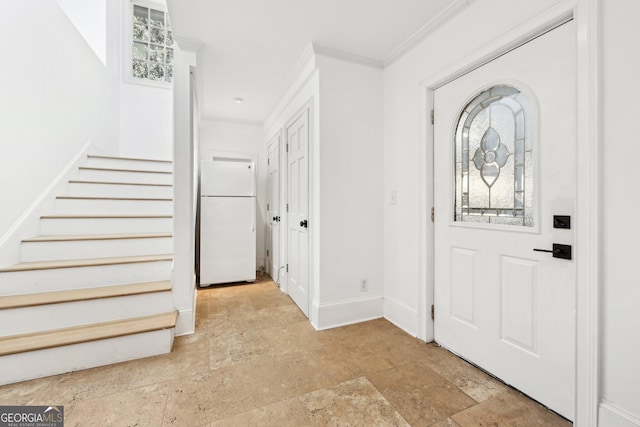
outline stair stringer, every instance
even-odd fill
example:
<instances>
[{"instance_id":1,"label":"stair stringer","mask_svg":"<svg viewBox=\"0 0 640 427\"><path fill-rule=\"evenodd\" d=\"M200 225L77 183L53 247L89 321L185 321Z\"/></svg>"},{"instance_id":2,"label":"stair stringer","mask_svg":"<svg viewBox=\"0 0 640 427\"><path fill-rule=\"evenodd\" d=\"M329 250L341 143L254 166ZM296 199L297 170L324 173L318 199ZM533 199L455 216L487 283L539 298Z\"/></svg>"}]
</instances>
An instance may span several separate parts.
<instances>
[{"instance_id":1,"label":"stair stringer","mask_svg":"<svg viewBox=\"0 0 640 427\"><path fill-rule=\"evenodd\" d=\"M87 142L82 148L53 181L42 192L32 203L27 209L13 224L0 239L0 266L4 266L14 264L20 262L20 244L22 239L26 236L32 236L38 234L40 225L40 217L48 212L53 212L57 196L66 190L69 181L74 179L78 176L80 168L88 163L88 155L91 151L95 153L98 149Z\"/></svg>"}]
</instances>

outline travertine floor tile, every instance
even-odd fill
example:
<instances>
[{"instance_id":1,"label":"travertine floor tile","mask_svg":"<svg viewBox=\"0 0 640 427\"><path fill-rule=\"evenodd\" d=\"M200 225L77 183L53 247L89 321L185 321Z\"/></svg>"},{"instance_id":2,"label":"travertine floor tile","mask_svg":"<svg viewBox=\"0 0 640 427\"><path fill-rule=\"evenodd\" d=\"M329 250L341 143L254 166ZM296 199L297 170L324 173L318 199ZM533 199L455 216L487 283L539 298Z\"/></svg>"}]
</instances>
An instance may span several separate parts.
<instances>
[{"instance_id":1,"label":"travertine floor tile","mask_svg":"<svg viewBox=\"0 0 640 427\"><path fill-rule=\"evenodd\" d=\"M176 338L170 354L0 387L0 405L65 405L66 425L151 426L344 426L390 426L401 425L445 427L492 426L569 426L568 422L435 344L426 345L383 319L317 332L294 303L267 278L253 283L202 289L198 290L196 330L194 335Z\"/></svg>"},{"instance_id":2,"label":"travertine floor tile","mask_svg":"<svg viewBox=\"0 0 640 427\"><path fill-rule=\"evenodd\" d=\"M309 393L213 423L211 427L262 426L284 427L313 426L360 426L364 427L375 426L409 426L401 416L365 378L361 377L332 387L326 388Z\"/></svg>"},{"instance_id":3,"label":"travertine floor tile","mask_svg":"<svg viewBox=\"0 0 640 427\"><path fill-rule=\"evenodd\" d=\"M12 384L0 387L0 405L4 406L19 405L57 405L58 403L50 400L50 396L48 392L50 386L50 382L57 377L49 377L47 378L41 378L15 384Z\"/></svg>"},{"instance_id":4,"label":"travertine floor tile","mask_svg":"<svg viewBox=\"0 0 640 427\"><path fill-rule=\"evenodd\" d=\"M167 394L166 386L156 384L149 386L112 394L98 398L81 400L74 403L70 412L65 414L65 425L74 427L113 426L137 426L142 427L161 426Z\"/></svg>"},{"instance_id":5,"label":"travertine floor tile","mask_svg":"<svg viewBox=\"0 0 640 427\"><path fill-rule=\"evenodd\" d=\"M545 408L522 395L516 391L509 390L497 396L466 410L452 416L451 418L463 427L482 426L489 426L498 425L502 427L542 426L549 427L568 427L572 425L570 422L556 415Z\"/></svg>"},{"instance_id":6,"label":"travertine floor tile","mask_svg":"<svg viewBox=\"0 0 640 427\"><path fill-rule=\"evenodd\" d=\"M368 375L369 380L410 424L416 426L433 424L437 421L446 419L452 415L477 404L473 399L432 370L417 362L413 362L387 370Z\"/></svg>"},{"instance_id":7,"label":"travertine floor tile","mask_svg":"<svg viewBox=\"0 0 640 427\"><path fill-rule=\"evenodd\" d=\"M170 393L166 408L165 425L198 425L222 419L258 408L295 396L328 386L331 382L325 374L314 369L306 352L280 357L266 358L211 371L207 375L195 376L187 381L183 379L169 383Z\"/></svg>"},{"instance_id":8,"label":"travertine floor tile","mask_svg":"<svg viewBox=\"0 0 640 427\"><path fill-rule=\"evenodd\" d=\"M434 344L428 344L426 347L430 350L425 354L420 363L432 369L436 372L455 385L478 402L482 402L490 398L498 395L508 390L508 387L498 380L490 376L463 360L444 349Z\"/></svg>"},{"instance_id":9,"label":"travertine floor tile","mask_svg":"<svg viewBox=\"0 0 640 427\"><path fill-rule=\"evenodd\" d=\"M46 394L49 398L61 405L68 405L78 401L104 396L127 390L129 387L133 370L138 361L128 362L94 368L51 377Z\"/></svg>"}]
</instances>

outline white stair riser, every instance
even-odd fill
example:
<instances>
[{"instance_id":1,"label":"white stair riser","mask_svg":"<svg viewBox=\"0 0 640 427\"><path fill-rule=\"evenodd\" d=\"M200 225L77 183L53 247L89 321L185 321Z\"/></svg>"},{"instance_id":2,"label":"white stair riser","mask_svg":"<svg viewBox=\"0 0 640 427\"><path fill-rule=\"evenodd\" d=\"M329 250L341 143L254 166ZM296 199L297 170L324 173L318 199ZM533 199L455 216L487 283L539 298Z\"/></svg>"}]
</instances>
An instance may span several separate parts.
<instances>
[{"instance_id":1,"label":"white stair riser","mask_svg":"<svg viewBox=\"0 0 640 427\"><path fill-rule=\"evenodd\" d=\"M173 245L171 236L160 238L142 238L98 240L57 241L45 242L22 242L22 262L29 262L79 259L152 255L173 253Z\"/></svg>"},{"instance_id":2,"label":"white stair riser","mask_svg":"<svg viewBox=\"0 0 640 427\"><path fill-rule=\"evenodd\" d=\"M79 325L104 322L168 312L173 310L173 299L170 291L164 292L99 299L29 307L0 310L0 322L3 326L2 335L7 336L75 326Z\"/></svg>"},{"instance_id":3,"label":"white stair riser","mask_svg":"<svg viewBox=\"0 0 640 427\"><path fill-rule=\"evenodd\" d=\"M68 218L43 218L40 223L42 235L70 235L93 234L140 233L171 232L173 227L173 218Z\"/></svg>"},{"instance_id":4,"label":"white stair riser","mask_svg":"<svg viewBox=\"0 0 640 427\"><path fill-rule=\"evenodd\" d=\"M88 157L87 167L122 169L146 170L155 171L164 171L171 172L173 171L173 167L172 163L143 160L122 159L118 159L94 157Z\"/></svg>"},{"instance_id":5,"label":"white stair riser","mask_svg":"<svg viewBox=\"0 0 640 427\"><path fill-rule=\"evenodd\" d=\"M130 198L134 197L151 198L173 198L173 188L164 186L132 185L108 184L69 183L67 195L78 197L126 197Z\"/></svg>"},{"instance_id":6,"label":"white stair riser","mask_svg":"<svg viewBox=\"0 0 640 427\"><path fill-rule=\"evenodd\" d=\"M86 169L80 169L78 175L77 180L96 181L130 183L141 183L164 184L173 184L173 175L162 173L149 173L133 172L109 171Z\"/></svg>"},{"instance_id":7,"label":"white stair riser","mask_svg":"<svg viewBox=\"0 0 640 427\"><path fill-rule=\"evenodd\" d=\"M106 199L102 200L98 199L60 199L56 199L55 211L59 214L145 214L165 215L173 213L173 202L169 200L122 200Z\"/></svg>"},{"instance_id":8,"label":"white stair riser","mask_svg":"<svg viewBox=\"0 0 640 427\"><path fill-rule=\"evenodd\" d=\"M111 285L122 283L134 283L170 280L171 276L172 261L155 261L151 262L122 264L101 266L65 268L0 273L0 287L5 295L9 295L88 288Z\"/></svg>"},{"instance_id":9,"label":"white stair riser","mask_svg":"<svg viewBox=\"0 0 640 427\"><path fill-rule=\"evenodd\" d=\"M163 354L170 353L173 342L174 329L161 330L113 338L54 348L10 355L0 357L0 385L7 384L69 372L101 366Z\"/></svg>"}]
</instances>

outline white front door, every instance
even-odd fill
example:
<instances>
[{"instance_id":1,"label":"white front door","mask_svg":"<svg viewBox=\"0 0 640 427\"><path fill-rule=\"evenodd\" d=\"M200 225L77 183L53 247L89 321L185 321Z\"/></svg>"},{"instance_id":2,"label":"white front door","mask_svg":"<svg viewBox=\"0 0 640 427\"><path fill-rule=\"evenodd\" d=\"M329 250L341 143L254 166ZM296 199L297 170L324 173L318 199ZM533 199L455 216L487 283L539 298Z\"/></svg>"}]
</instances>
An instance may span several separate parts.
<instances>
[{"instance_id":1,"label":"white front door","mask_svg":"<svg viewBox=\"0 0 640 427\"><path fill-rule=\"evenodd\" d=\"M570 22L543 35L434 91L435 121L434 129L435 235L435 341L486 370L569 419L574 419L575 385L575 262L533 249L552 250L554 244L574 245L574 232L565 218L554 219L554 215L573 216L575 209L576 108L575 25Z\"/></svg>"},{"instance_id":2,"label":"white front door","mask_svg":"<svg viewBox=\"0 0 640 427\"><path fill-rule=\"evenodd\" d=\"M268 197L267 222L268 226L267 241L267 266L268 272L274 281L279 281L280 257L280 176L280 170L279 166L280 160L280 140L281 136L277 135L268 143L268 166L267 185Z\"/></svg>"},{"instance_id":3,"label":"white front door","mask_svg":"<svg viewBox=\"0 0 640 427\"><path fill-rule=\"evenodd\" d=\"M308 281L308 256L309 236L308 232L309 186L308 150L309 146L309 125L308 110L293 122L286 130L288 149L287 161L288 165L287 173L288 189L288 218L287 222L288 232L287 250L288 256L288 282L287 291L293 300L299 307L304 314L308 316L309 304Z\"/></svg>"}]
</instances>

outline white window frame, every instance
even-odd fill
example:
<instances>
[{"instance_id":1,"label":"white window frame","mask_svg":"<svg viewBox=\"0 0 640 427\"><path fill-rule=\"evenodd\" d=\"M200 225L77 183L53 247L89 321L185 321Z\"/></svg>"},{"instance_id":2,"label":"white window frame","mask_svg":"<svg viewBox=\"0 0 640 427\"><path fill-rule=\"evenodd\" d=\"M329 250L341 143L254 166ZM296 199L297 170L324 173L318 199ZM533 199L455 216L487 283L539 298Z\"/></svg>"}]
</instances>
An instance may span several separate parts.
<instances>
[{"instance_id":1,"label":"white window frame","mask_svg":"<svg viewBox=\"0 0 640 427\"><path fill-rule=\"evenodd\" d=\"M173 90L173 83L142 78L134 77L132 72L133 56L133 20L134 6L138 6L163 11L166 15L168 12L166 5L162 3L145 0L125 0L126 5L123 7L122 22L123 33L122 52L122 71L123 81L127 83L164 89Z\"/></svg>"}]
</instances>

